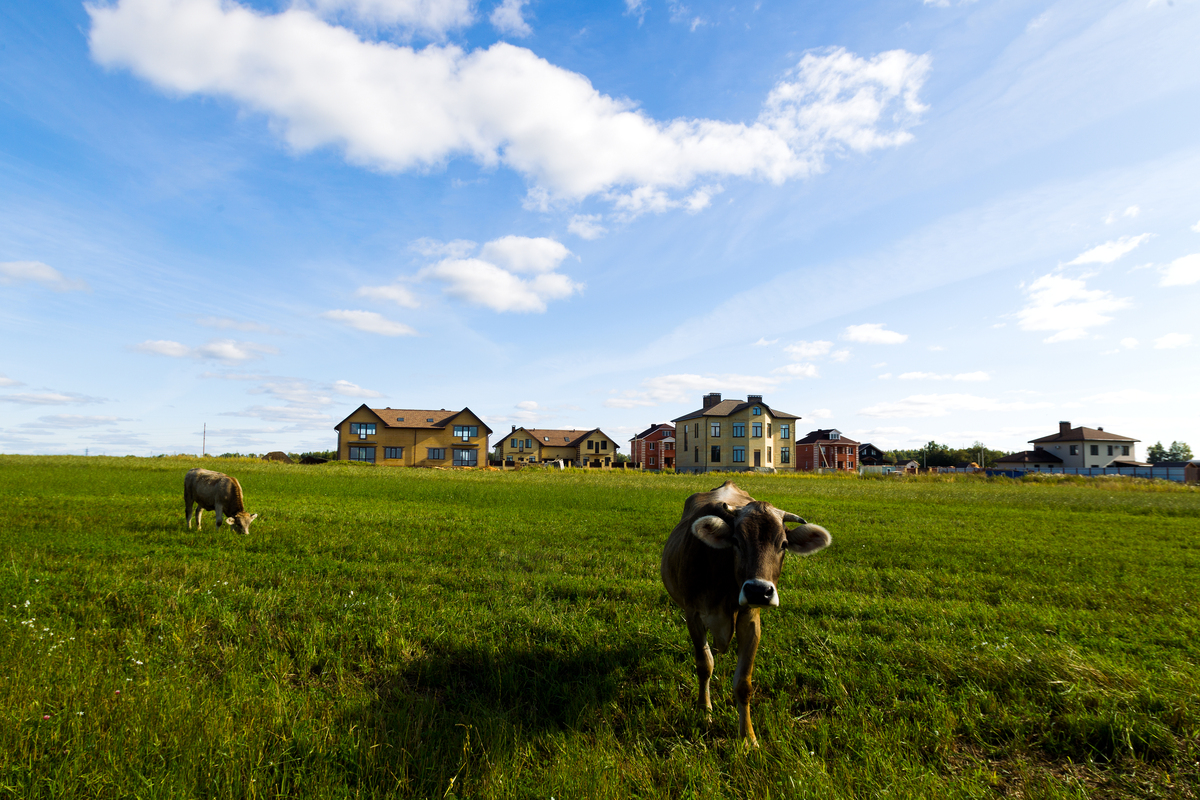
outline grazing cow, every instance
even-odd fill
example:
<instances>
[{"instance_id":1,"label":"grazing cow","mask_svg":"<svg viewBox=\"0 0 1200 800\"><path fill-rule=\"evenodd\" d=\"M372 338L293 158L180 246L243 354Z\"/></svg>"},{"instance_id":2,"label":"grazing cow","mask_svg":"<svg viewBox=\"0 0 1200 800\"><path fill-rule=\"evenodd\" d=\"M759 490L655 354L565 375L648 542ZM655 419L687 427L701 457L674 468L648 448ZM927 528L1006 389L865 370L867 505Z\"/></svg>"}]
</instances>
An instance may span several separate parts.
<instances>
[{"instance_id":1,"label":"grazing cow","mask_svg":"<svg viewBox=\"0 0 1200 800\"><path fill-rule=\"evenodd\" d=\"M219 530L222 520L242 534L248 534L250 524L258 515L245 513L242 490L236 479L218 472L196 468L187 472L184 485L185 517L189 530L192 523L192 506L196 505L195 518L197 529L200 529L201 517L204 510L213 510L216 515L216 529Z\"/></svg>"},{"instance_id":2,"label":"grazing cow","mask_svg":"<svg viewBox=\"0 0 1200 800\"><path fill-rule=\"evenodd\" d=\"M807 555L827 547L832 541L826 529L755 499L729 481L712 491L690 495L685 504L683 516L668 538L661 560L661 575L669 595L683 610L693 646L699 687L698 705L711 715L710 683L714 662L706 636L712 631L712 649L724 654L736 631L738 659L734 679L739 718L739 735L757 745L749 713L754 660L761 634L760 609L779 605L777 586L785 552ZM800 523L788 530L783 523Z\"/></svg>"}]
</instances>

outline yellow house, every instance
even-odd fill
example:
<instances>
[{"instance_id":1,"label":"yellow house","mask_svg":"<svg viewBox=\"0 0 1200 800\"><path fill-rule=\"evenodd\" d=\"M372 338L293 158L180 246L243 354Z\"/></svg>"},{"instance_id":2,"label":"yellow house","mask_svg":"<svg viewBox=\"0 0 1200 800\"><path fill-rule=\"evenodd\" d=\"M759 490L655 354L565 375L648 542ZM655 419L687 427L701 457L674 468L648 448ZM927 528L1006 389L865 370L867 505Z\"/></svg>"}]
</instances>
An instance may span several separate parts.
<instances>
[{"instance_id":1,"label":"yellow house","mask_svg":"<svg viewBox=\"0 0 1200 800\"><path fill-rule=\"evenodd\" d=\"M507 466L519 463L546 462L561 460L569 464L590 467L610 467L619 447L616 442L597 428L583 431L572 429L536 429L518 428L514 426L512 431L497 444L502 462Z\"/></svg>"},{"instance_id":2,"label":"yellow house","mask_svg":"<svg viewBox=\"0 0 1200 800\"><path fill-rule=\"evenodd\" d=\"M396 466L430 466L463 467L486 466L489 436L493 432L468 407L458 411L384 408L372 409L363 404L334 428L338 431L338 459Z\"/></svg>"},{"instance_id":3,"label":"yellow house","mask_svg":"<svg viewBox=\"0 0 1200 800\"><path fill-rule=\"evenodd\" d=\"M673 420L676 425L676 470L682 472L734 471L770 471L795 469L795 426L800 417L768 406L760 395L749 395L747 401L723 400L720 393L710 393L704 396L702 408Z\"/></svg>"}]
</instances>

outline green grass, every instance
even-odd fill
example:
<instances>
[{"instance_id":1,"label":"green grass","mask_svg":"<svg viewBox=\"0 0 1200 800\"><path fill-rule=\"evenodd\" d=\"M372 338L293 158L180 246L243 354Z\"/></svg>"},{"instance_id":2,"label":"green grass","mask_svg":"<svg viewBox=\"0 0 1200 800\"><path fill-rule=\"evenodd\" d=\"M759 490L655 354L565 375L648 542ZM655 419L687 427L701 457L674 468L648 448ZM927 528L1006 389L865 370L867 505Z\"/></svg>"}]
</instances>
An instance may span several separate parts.
<instances>
[{"instance_id":1,"label":"green grass","mask_svg":"<svg viewBox=\"0 0 1200 800\"><path fill-rule=\"evenodd\" d=\"M724 477L580 472L452 472L208 459L203 464L239 477L255 521L249 537L183 527L182 477L199 459L0 457L0 796L27 797L1076 797L1196 797L1200 790L1200 492L1186 487L1119 480L1039 481L736 476L750 493L828 527L835 540L830 550L784 564L780 608L765 613L752 711L761 747L750 751L736 738L731 655L718 656L711 725L694 710L695 681L686 629L658 579L658 554L689 493L718 485Z\"/></svg>"}]
</instances>

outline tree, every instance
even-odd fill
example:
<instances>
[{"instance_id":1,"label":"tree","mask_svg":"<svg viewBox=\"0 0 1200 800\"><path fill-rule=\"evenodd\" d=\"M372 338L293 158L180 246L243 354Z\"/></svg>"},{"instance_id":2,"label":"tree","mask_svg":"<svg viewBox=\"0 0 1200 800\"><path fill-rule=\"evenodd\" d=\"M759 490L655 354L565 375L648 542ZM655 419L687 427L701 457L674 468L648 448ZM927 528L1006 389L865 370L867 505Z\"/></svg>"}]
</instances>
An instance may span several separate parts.
<instances>
[{"instance_id":1,"label":"tree","mask_svg":"<svg viewBox=\"0 0 1200 800\"><path fill-rule=\"evenodd\" d=\"M1149 463L1158 463L1168 460L1168 455L1160 440L1148 448L1146 456Z\"/></svg>"},{"instance_id":2,"label":"tree","mask_svg":"<svg viewBox=\"0 0 1200 800\"><path fill-rule=\"evenodd\" d=\"M1191 449L1185 442L1173 441L1167 455L1166 461L1188 461L1192 459L1193 455Z\"/></svg>"}]
</instances>

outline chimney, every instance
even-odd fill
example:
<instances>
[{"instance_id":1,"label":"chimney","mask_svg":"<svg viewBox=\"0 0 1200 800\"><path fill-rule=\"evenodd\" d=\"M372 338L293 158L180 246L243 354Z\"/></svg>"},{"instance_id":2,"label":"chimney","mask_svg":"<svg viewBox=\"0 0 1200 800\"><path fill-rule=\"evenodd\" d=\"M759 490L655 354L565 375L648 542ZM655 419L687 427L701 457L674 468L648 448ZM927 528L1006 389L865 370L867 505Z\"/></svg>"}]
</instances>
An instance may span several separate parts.
<instances>
[{"instance_id":1,"label":"chimney","mask_svg":"<svg viewBox=\"0 0 1200 800\"><path fill-rule=\"evenodd\" d=\"M1105 429L1102 426L1100 427L1098 427L1097 430L1102 432Z\"/></svg>"},{"instance_id":2,"label":"chimney","mask_svg":"<svg viewBox=\"0 0 1200 800\"><path fill-rule=\"evenodd\" d=\"M1070 432L1071 427L1069 421L1060 421L1059 426L1059 436L1066 435Z\"/></svg>"},{"instance_id":3,"label":"chimney","mask_svg":"<svg viewBox=\"0 0 1200 800\"><path fill-rule=\"evenodd\" d=\"M748 403L753 404L762 404L763 400L763 395L748 395L747 399Z\"/></svg>"},{"instance_id":4,"label":"chimney","mask_svg":"<svg viewBox=\"0 0 1200 800\"><path fill-rule=\"evenodd\" d=\"M722 401L722 397L721 393L708 393L703 398L703 409L708 409L718 404Z\"/></svg>"},{"instance_id":5,"label":"chimney","mask_svg":"<svg viewBox=\"0 0 1200 800\"><path fill-rule=\"evenodd\" d=\"M512 425L512 432L515 432L516 428L516 426L514 425Z\"/></svg>"}]
</instances>

